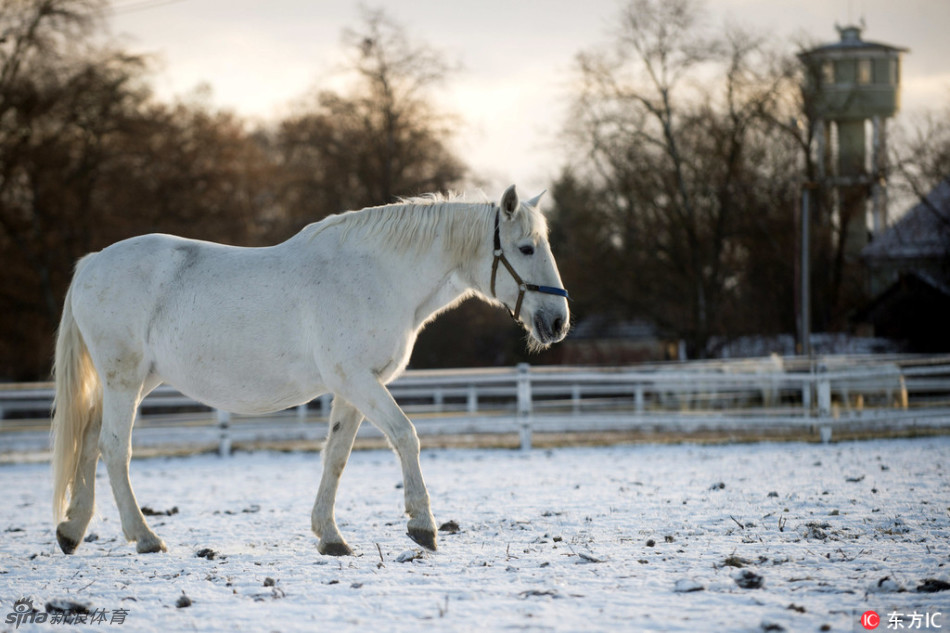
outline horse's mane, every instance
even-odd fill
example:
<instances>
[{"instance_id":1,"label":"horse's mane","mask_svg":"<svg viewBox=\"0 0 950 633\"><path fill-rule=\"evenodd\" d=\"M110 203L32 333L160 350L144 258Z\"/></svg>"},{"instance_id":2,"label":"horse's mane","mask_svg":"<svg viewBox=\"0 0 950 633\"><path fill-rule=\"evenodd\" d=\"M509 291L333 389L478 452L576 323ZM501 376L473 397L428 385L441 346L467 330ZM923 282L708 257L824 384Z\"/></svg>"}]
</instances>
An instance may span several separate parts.
<instances>
[{"instance_id":1,"label":"horse's mane","mask_svg":"<svg viewBox=\"0 0 950 633\"><path fill-rule=\"evenodd\" d=\"M379 243L400 252L429 249L438 234L444 236L443 247L460 261L467 261L477 256L481 249L490 246L496 207L481 194L476 201L465 195L438 193L409 198L402 198L396 203L333 215L311 226L311 239L330 227L342 227L341 243L357 236L362 240L378 239ZM547 239L547 225L542 213L526 208L518 216L521 220L521 227L525 235L534 235Z\"/></svg>"}]
</instances>

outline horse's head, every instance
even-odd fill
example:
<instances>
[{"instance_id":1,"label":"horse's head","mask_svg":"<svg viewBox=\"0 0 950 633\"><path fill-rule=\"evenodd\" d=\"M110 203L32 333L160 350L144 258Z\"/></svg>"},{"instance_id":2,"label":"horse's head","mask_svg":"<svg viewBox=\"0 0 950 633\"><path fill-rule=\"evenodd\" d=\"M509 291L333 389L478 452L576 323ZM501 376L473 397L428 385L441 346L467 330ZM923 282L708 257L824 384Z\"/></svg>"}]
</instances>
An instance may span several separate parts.
<instances>
[{"instance_id":1,"label":"horse's head","mask_svg":"<svg viewBox=\"0 0 950 633\"><path fill-rule=\"evenodd\" d=\"M491 288L492 294L508 308L514 318L528 330L537 348L543 348L563 339L569 330L569 311L566 291L562 287L557 267L549 245L547 224L539 208L541 194L525 202L520 201L513 184L504 193L496 211Z\"/></svg>"}]
</instances>

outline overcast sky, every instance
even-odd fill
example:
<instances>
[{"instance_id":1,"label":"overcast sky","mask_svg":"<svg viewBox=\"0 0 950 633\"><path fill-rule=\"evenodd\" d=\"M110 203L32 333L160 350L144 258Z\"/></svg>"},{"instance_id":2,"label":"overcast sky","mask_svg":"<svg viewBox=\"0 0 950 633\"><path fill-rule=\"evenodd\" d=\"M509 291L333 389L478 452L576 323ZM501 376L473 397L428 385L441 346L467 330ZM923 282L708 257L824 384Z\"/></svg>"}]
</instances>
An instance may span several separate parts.
<instances>
[{"instance_id":1,"label":"overcast sky","mask_svg":"<svg viewBox=\"0 0 950 633\"><path fill-rule=\"evenodd\" d=\"M444 106L460 114L465 122L459 137L459 151L477 174L487 180L486 193L493 195L514 181L526 195L551 184L568 150L558 142L575 54L605 41L622 0L394 0L364 4L383 7L393 19L405 26L412 40L429 44L463 67L444 87ZM213 103L254 119L271 120L289 111L290 103L331 80L340 62L342 29L359 26L359 3L355 0L116 0L114 14L109 20L111 31L127 49L155 54L159 62L153 86L161 99L186 94L203 82L211 86ZM713 27L728 21L788 43L807 40L830 42L839 39L833 25L866 20L864 39L910 48L903 61L903 118L927 108L941 109L950 103L950 0L707 0L706 9Z\"/></svg>"}]
</instances>

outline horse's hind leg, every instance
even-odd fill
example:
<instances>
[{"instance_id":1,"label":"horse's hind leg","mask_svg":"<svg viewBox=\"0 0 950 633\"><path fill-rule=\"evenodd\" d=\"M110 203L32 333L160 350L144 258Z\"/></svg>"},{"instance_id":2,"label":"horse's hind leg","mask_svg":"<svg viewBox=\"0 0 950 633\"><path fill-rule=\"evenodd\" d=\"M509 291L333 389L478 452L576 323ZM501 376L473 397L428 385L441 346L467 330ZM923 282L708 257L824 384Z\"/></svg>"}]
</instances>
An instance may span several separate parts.
<instances>
[{"instance_id":1,"label":"horse's hind leg","mask_svg":"<svg viewBox=\"0 0 950 633\"><path fill-rule=\"evenodd\" d=\"M102 427L99 444L103 459L106 464L112 489L118 508L125 537L130 541L136 541L138 553L166 551L165 543L149 528L134 496L129 477L129 467L131 456L131 432L137 407L140 401L141 385L133 389L115 387L107 385L104 390Z\"/></svg>"},{"instance_id":2,"label":"horse's hind leg","mask_svg":"<svg viewBox=\"0 0 950 633\"><path fill-rule=\"evenodd\" d=\"M331 411L329 436L322 452L323 473L312 514L312 530L321 539L317 549L321 554L338 556L351 554L352 550L345 542L335 522L334 509L336 495L340 478L351 451L355 436L363 418L362 414L340 397L335 397Z\"/></svg>"},{"instance_id":3,"label":"horse's hind leg","mask_svg":"<svg viewBox=\"0 0 950 633\"><path fill-rule=\"evenodd\" d=\"M101 415L94 415L85 430L80 449L80 454L70 500L65 519L57 527L56 534L58 542L65 553L69 554L75 551L85 533L94 511L95 481L96 468L100 455L98 446L101 424Z\"/></svg>"}]
</instances>

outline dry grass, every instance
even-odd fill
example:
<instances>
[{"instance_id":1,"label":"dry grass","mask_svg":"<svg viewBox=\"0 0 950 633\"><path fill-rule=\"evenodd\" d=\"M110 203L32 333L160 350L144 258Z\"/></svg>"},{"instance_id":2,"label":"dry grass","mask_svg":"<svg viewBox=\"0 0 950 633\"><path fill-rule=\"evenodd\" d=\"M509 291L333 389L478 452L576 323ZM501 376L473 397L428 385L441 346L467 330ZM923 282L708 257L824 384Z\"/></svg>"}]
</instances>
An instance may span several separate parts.
<instances>
[{"instance_id":1,"label":"dry grass","mask_svg":"<svg viewBox=\"0 0 950 633\"><path fill-rule=\"evenodd\" d=\"M804 442L817 443L821 441L818 428L797 427L793 428L773 428L718 430L707 429L690 431L651 429L616 431L557 433L533 432L532 447L541 449L577 446L608 446L622 444L669 444L688 443L705 445L767 442ZM423 449L461 448L466 449L520 449L519 433L498 434L424 435L419 438ZM833 442L926 437L950 435L950 427L876 428L851 427L834 427ZM306 440L234 442L232 450L246 452L260 450L295 452L320 452L324 441ZM214 453L219 449L216 443L190 445L136 447L133 452L134 458L181 456ZM0 464L49 461L49 453L44 451L22 454L0 454ZM376 450L390 448L385 438L357 438L353 450Z\"/></svg>"}]
</instances>

